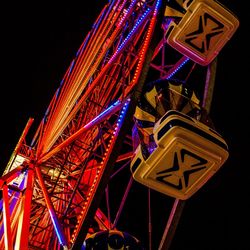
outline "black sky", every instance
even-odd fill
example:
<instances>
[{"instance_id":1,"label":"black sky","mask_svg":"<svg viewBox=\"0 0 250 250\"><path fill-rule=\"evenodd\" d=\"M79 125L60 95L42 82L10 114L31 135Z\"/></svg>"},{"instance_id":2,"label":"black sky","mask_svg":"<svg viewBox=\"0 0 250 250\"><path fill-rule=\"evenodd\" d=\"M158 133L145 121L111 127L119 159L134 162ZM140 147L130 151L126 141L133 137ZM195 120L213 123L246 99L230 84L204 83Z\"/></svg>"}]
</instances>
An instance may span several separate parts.
<instances>
[{"instance_id":1,"label":"black sky","mask_svg":"<svg viewBox=\"0 0 250 250\"><path fill-rule=\"evenodd\" d=\"M247 11L242 2L237 0L226 0L222 2L237 15L240 21L240 26L236 33L219 54L214 97L211 110L211 115L217 129L229 143L230 157L223 167L198 194L191 198L187 203L173 243L172 250L249 250L250 220L250 206L248 205L250 197L250 185L248 152L249 146L249 127L246 122L249 117L248 89L249 81L249 45L247 45L247 38L249 30ZM47 107L65 72L102 7L106 1L91 0L80 6L75 2L69 1L52 6L42 1L29 4L21 2L17 3L8 3L2 10L5 14L1 23L2 56L1 77L1 126L2 136L0 146L0 168L2 172L29 117L33 117L35 121L34 125L35 129L43 116Z\"/></svg>"}]
</instances>

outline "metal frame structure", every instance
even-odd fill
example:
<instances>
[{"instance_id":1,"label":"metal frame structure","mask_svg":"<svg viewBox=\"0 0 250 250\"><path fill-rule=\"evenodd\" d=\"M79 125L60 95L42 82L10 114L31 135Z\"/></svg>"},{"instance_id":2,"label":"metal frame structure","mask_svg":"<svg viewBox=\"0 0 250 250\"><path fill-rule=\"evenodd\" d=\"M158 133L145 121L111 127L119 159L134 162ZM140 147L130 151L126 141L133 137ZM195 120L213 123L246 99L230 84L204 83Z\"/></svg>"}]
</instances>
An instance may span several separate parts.
<instances>
[{"instance_id":1,"label":"metal frame structure","mask_svg":"<svg viewBox=\"0 0 250 250\"><path fill-rule=\"evenodd\" d=\"M79 249L88 234L95 231L97 224L98 230L118 228L121 215L128 200L129 192L134 183L130 176L126 179L122 172L128 168L133 152L133 144L131 136L134 109L146 81L150 79L169 79L175 76L185 82L200 67L181 54L168 47L166 40L168 26L163 24L165 3L160 0L114 0L105 6L77 52L50 104L29 146L25 139L33 120L29 120L0 181L0 185L3 196L1 202L0 249ZM159 249L165 249L169 246L179 219L184 203L176 199L160 241ZM212 99L216 62L204 68L206 80L202 82L203 98L203 106L209 110ZM113 215L111 211L114 200L111 195L112 180L116 178L124 182L124 193L116 196L116 211ZM151 219L150 189L148 191L148 239L149 249L152 249ZM104 199L107 207L103 209Z\"/></svg>"}]
</instances>

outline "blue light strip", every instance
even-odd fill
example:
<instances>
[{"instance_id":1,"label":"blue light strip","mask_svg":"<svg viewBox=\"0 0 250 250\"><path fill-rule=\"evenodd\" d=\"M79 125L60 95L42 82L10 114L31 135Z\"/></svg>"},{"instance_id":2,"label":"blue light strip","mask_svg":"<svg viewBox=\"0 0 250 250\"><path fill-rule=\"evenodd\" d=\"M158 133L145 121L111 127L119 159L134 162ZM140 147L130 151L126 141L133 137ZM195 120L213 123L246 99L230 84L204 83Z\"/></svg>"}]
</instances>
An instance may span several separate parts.
<instances>
[{"instance_id":1,"label":"blue light strip","mask_svg":"<svg viewBox=\"0 0 250 250\"><path fill-rule=\"evenodd\" d=\"M128 9L127 8L127 12L128 14L136 2L136 0L133 0L130 5ZM118 24L118 26L120 26L125 18L126 16L125 14Z\"/></svg>"},{"instance_id":2,"label":"blue light strip","mask_svg":"<svg viewBox=\"0 0 250 250\"><path fill-rule=\"evenodd\" d=\"M184 62L183 62L169 75L166 79L168 80L180 70L189 60L189 58L186 58Z\"/></svg>"},{"instance_id":3,"label":"blue light strip","mask_svg":"<svg viewBox=\"0 0 250 250\"><path fill-rule=\"evenodd\" d=\"M145 19L146 19L147 15L151 10L149 7L139 19L136 23L135 25L127 36L118 48L117 50L110 59L110 62L112 62L112 61L116 56L123 48L126 44L129 39L134 35L137 30L138 27L142 24Z\"/></svg>"},{"instance_id":4,"label":"blue light strip","mask_svg":"<svg viewBox=\"0 0 250 250\"><path fill-rule=\"evenodd\" d=\"M130 99L128 99L124 104L121 111L118 119L117 126L115 130L114 135L116 135L118 131L118 127L119 129L121 125L124 120L124 116L125 117L129 102L130 102Z\"/></svg>"},{"instance_id":5,"label":"blue light strip","mask_svg":"<svg viewBox=\"0 0 250 250\"><path fill-rule=\"evenodd\" d=\"M153 14L154 16L157 15L159 9L161 4L161 0L158 0L156 4L156 6Z\"/></svg>"},{"instance_id":6,"label":"blue light strip","mask_svg":"<svg viewBox=\"0 0 250 250\"><path fill-rule=\"evenodd\" d=\"M97 120L107 113L116 106L120 104L121 102L122 101L118 100L113 104L111 105L101 113L92 120L90 121L92 122L90 122L83 127L87 127L92 124Z\"/></svg>"},{"instance_id":7,"label":"blue light strip","mask_svg":"<svg viewBox=\"0 0 250 250\"><path fill-rule=\"evenodd\" d=\"M54 228L55 230L60 243L60 245L61 245L65 246L66 244L67 243L63 242L62 236L60 234L58 230L59 225L57 223L54 219L54 217L52 211L49 209L50 216L52 220L52 222L54 226Z\"/></svg>"}]
</instances>

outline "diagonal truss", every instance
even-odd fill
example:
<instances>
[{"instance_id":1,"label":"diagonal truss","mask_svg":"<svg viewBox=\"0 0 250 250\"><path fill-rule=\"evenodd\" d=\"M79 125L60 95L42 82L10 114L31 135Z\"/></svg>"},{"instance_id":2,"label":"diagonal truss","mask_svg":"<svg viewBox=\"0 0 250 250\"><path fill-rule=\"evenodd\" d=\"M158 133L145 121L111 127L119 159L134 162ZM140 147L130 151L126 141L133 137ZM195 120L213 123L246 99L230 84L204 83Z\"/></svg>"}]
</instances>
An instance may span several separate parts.
<instances>
[{"instance_id":1,"label":"diagonal truss","mask_svg":"<svg viewBox=\"0 0 250 250\"><path fill-rule=\"evenodd\" d=\"M3 192L0 231L0 249L20 249L20 245L26 249L59 249L60 245L64 249L79 249L87 234L95 230L95 224L99 230L110 228L116 228L129 192L132 185L132 179L128 177L128 184L120 198L116 213L112 217L109 204L105 210L101 204L106 189L106 201L110 200L111 179L119 176L127 167L133 154L133 144L131 134L133 124L132 117L134 108L143 87L145 80L177 78L184 82L196 71L203 71L207 76L207 80L202 80L201 92L203 96L204 106L209 107L211 102L214 73L210 67L202 69L186 57L168 47L166 40L168 25L162 25L164 5L160 0L118 0L112 1L104 7L96 21L77 52L50 104L29 146L24 140L33 120L29 120L0 181L0 186ZM162 246L167 235L165 230L162 240Z\"/></svg>"}]
</instances>

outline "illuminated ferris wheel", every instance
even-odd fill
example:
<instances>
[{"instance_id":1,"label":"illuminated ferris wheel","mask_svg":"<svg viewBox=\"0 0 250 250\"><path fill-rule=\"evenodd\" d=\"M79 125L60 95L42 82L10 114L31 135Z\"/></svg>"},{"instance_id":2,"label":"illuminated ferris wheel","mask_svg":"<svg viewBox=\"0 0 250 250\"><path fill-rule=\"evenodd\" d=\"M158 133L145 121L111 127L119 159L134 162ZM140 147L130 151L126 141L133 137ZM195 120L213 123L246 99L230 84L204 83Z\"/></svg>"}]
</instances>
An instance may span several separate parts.
<instances>
[{"instance_id":1,"label":"illuminated ferris wheel","mask_svg":"<svg viewBox=\"0 0 250 250\"><path fill-rule=\"evenodd\" d=\"M2 192L0 226L0 249L81 249L86 238L104 231L127 231L133 234L139 225L142 229L140 235L136 235L147 249L168 249L185 200L198 191L223 164L228 156L227 144L215 130L209 117L216 72L216 56L233 34L239 25L237 18L221 4L212 0L180 0L172 1L150 0L113 0L104 6L76 54L51 101L30 145L25 142L33 119L28 121L0 181ZM154 238L154 228L151 223L154 216L152 205L157 199L165 201L169 208L166 213L169 217L164 228L157 229L157 239ZM141 215L144 224L137 225L133 220L137 213Z\"/></svg>"}]
</instances>

